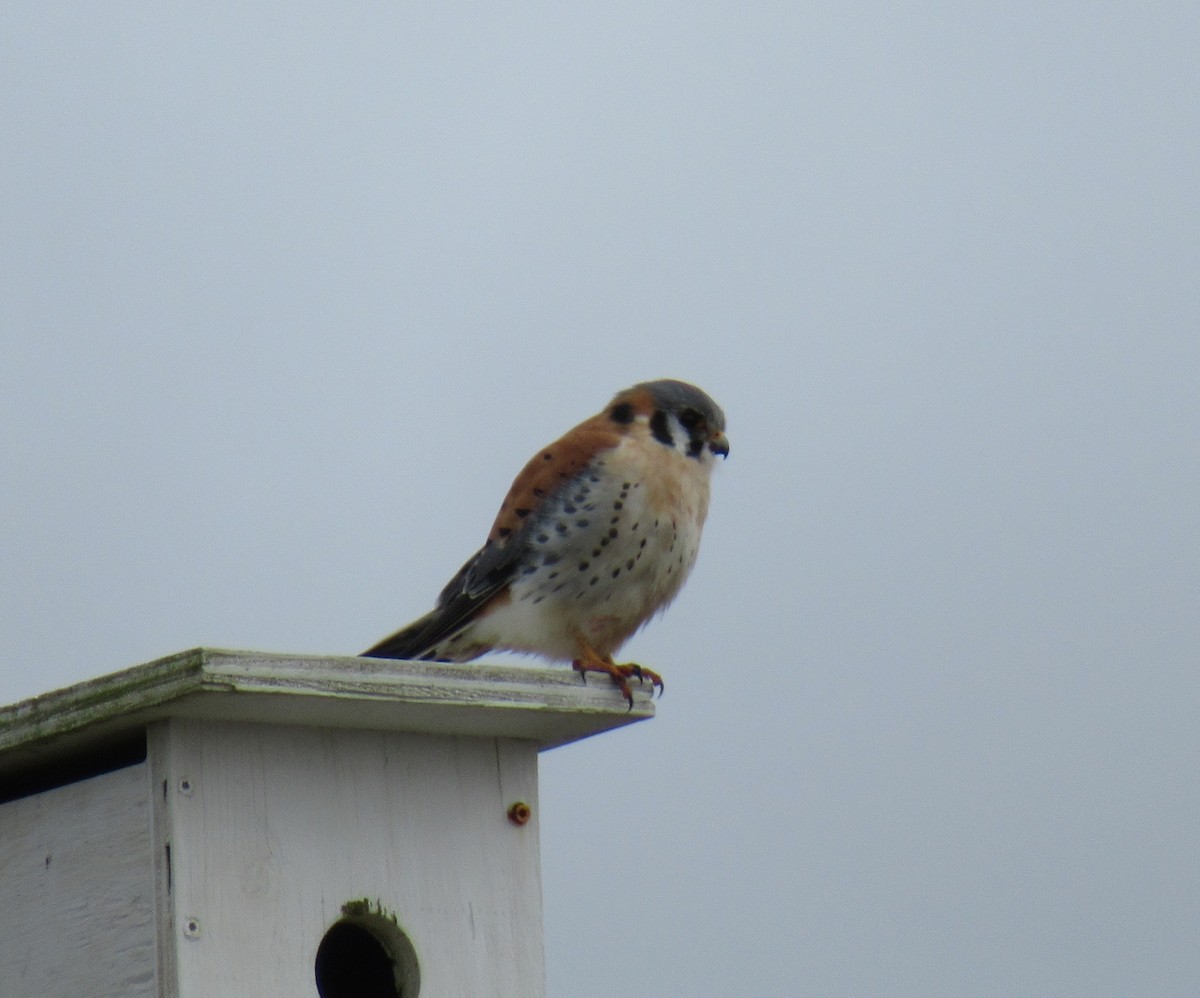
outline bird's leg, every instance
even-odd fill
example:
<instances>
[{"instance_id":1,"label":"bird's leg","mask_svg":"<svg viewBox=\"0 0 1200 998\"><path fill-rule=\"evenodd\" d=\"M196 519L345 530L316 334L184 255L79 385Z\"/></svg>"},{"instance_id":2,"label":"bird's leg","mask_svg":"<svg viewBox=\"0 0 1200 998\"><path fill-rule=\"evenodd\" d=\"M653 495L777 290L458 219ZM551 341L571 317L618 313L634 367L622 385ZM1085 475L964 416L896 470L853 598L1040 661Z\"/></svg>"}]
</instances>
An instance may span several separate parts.
<instances>
[{"instance_id":1,"label":"bird's leg","mask_svg":"<svg viewBox=\"0 0 1200 998\"><path fill-rule=\"evenodd\" d=\"M585 683L588 672L599 672L608 675L626 700L631 710L633 705L633 700L628 680L632 677L637 679L640 685L648 680L652 686L662 692L664 685L661 676L654 671L633 663L616 665L610 656L601 656L587 645L580 643L580 658L575 659L572 664L574 669L580 673Z\"/></svg>"}]
</instances>

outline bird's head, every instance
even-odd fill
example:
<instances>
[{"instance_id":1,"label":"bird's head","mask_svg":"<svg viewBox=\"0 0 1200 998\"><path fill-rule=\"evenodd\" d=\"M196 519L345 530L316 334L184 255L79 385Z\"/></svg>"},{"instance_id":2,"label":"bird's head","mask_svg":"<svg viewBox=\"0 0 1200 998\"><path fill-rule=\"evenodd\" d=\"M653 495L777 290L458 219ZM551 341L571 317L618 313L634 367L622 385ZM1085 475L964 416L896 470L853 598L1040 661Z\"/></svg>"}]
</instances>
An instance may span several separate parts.
<instances>
[{"instance_id":1,"label":"bird's head","mask_svg":"<svg viewBox=\"0 0 1200 998\"><path fill-rule=\"evenodd\" d=\"M641 383L616 395L608 408L609 418L620 425L644 420L653 439L664 446L677 449L679 453L708 465L718 454L723 458L729 454L729 443L725 433L725 417L723 411L705 392L691 384L676 380L665 379Z\"/></svg>"}]
</instances>

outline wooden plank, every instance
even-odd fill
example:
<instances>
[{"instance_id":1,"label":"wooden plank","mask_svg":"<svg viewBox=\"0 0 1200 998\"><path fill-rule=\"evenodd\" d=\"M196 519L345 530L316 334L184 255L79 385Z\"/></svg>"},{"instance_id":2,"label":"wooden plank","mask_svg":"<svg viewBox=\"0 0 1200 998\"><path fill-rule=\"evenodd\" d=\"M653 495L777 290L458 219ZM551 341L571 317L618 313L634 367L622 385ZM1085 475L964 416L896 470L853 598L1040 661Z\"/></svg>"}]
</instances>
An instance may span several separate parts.
<instances>
[{"instance_id":1,"label":"wooden plank","mask_svg":"<svg viewBox=\"0 0 1200 998\"><path fill-rule=\"evenodd\" d=\"M163 964L178 973L179 987L164 998L194 998L315 994L314 963L323 934L342 916L342 905L362 899L394 916L413 944L420 964L422 998L461 998L465 995L536 998L545 994L536 784L537 745L524 740L298 727L175 719L155 725L150 732L150 760L168 789L156 814L155 850L162 857L170 844L170 878L160 877ZM511 823L506 812L515 801L527 803L533 816L524 826Z\"/></svg>"},{"instance_id":2,"label":"wooden plank","mask_svg":"<svg viewBox=\"0 0 1200 998\"><path fill-rule=\"evenodd\" d=\"M147 766L142 763L0 806L0 995L49 997L87 995L96 998L152 998L156 994L153 884L150 864Z\"/></svg>"},{"instance_id":3,"label":"wooden plank","mask_svg":"<svg viewBox=\"0 0 1200 998\"><path fill-rule=\"evenodd\" d=\"M570 668L541 668L475 664L460 665L337 657L296 656L195 649L0 708L0 775L117 738L162 718L176 716L493 737L514 737L533 741L543 750L654 716L654 706L647 692L636 688L632 711L607 679L594 679L585 685Z\"/></svg>"}]
</instances>

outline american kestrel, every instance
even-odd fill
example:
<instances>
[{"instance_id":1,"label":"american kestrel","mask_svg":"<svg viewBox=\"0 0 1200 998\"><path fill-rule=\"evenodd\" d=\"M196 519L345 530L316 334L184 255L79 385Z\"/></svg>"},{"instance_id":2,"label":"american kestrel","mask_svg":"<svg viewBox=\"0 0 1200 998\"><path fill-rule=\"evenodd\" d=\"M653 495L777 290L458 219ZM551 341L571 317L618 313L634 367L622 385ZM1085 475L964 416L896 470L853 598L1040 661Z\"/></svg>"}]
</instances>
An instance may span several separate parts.
<instances>
[{"instance_id":1,"label":"american kestrel","mask_svg":"<svg viewBox=\"0 0 1200 998\"><path fill-rule=\"evenodd\" d=\"M624 642L676 596L694 565L709 503L710 476L717 456L728 455L724 413L708 395L694 386L674 379L641 383L617 394L607 407L537 453L517 476L482 547L442 590L434 610L362 653L369 657L465 662L494 649L523 652L572 663L580 673L599 672L609 676L632 707L631 676L662 688L661 676L633 664L615 665L612 656Z\"/></svg>"}]
</instances>

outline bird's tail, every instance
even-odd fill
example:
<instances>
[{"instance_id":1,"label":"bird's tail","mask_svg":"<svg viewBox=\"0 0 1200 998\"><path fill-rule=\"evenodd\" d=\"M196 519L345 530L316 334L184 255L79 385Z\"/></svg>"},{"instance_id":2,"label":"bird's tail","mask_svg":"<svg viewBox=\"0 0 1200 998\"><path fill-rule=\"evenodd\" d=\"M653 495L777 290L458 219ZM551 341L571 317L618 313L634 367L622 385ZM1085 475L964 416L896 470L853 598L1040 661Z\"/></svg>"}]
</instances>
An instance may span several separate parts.
<instances>
[{"instance_id":1,"label":"bird's tail","mask_svg":"<svg viewBox=\"0 0 1200 998\"><path fill-rule=\"evenodd\" d=\"M431 625L438 611L435 610L382 640L367 650L361 653L359 657L383 658L413 660L428 657L437 641L430 642Z\"/></svg>"}]
</instances>

